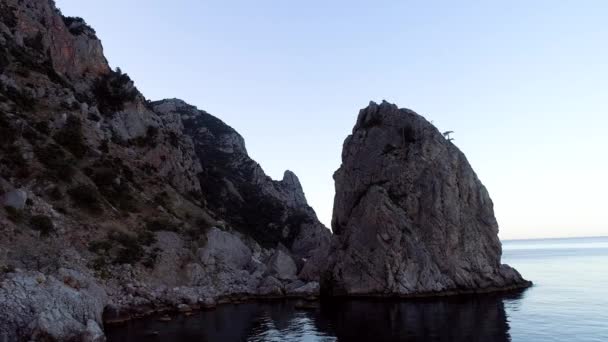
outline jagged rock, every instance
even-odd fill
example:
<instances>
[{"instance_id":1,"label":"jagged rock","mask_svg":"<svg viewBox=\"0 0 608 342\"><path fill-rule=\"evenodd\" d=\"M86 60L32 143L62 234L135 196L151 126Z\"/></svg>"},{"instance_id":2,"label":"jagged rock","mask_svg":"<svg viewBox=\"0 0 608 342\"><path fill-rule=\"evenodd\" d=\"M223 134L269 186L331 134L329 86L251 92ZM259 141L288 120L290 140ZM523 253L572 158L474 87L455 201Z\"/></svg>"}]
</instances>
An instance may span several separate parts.
<instances>
[{"instance_id":1,"label":"jagged rock","mask_svg":"<svg viewBox=\"0 0 608 342\"><path fill-rule=\"evenodd\" d=\"M10 340L17 340L24 335L31 336L36 340L47 339L60 341L74 339L82 339L90 329L90 320L100 325L102 318L102 313L107 300L105 291L92 279L73 270L62 269L58 273L65 278L70 278L80 285L76 288L67 285L53 276L47 276L38 272L12 273L0 283L0 336L5 336Z\"/></svg>"},{"instance_id":2,"label":"jagged rock","mask_svg":"<svg viewBox=\"0 0 608 342\"><path fill-rule=\"evenodd\" d=\"M73 26L68 26L62 16L58 15L53 1L45 1L27 0L23 1L11 0L2 0L8 9L28 9L23 11L15 10L16 21L19 29L15 32L15 40L18 46L22 46L33 40L40 41L36 47L48 51L55 69L59 73L76 79L81 77L86 73L94 77L109 72L107 62L103 54L103 49L101 43L95 35L94 31L83 22L72 22ZM79 27L74 26L79 23Z\"/></svg>"},{"instance_id":3,"label":"jagged rock","mask_svg":"<svg viewBox=\"0 0 608 342\"><path fill-rule=\"evenodd\" d=\"M399 296L486 291L528 286L527 282L513 269L500 263L501 245L497 235L498 227L493 211L493 205L486 189L479 180L462 152L423 117L407 109L400 109L386 101L379 105L372 102L367 108L361 110L352 134L346 138L342 155L342 165L334 176L336 188L332 226L334 234L327 270L322 279L322 292L332 295L372 295Z\"/></svg>"},{"instance_id":4,"label":"jagged rock","mask_svg":"<svg viewBox=\"0 0 608 342\"><path fill-rule=\"evenodd\" d=\"M233 228L254 238L258 243L267 248L274 248L280 242L300 256L302 248L295 245L298 237L311 235L329 237L330 231L319 222L314 211L308 205L300 183L296 175L290 171L286 171L281 181L275 181L266 175L260 166L248 156L244 140L238 132L220 120L180 100L170 99L153 103L153 109L169 122L181 121L183 132L194 143L194 152L201 162L202 172L198 173L201 189L205 193L208 205L214 212L221 213L224 220ZM307 246L319 244L319 239L305 245Z\"/></svg>"}]
</instances>

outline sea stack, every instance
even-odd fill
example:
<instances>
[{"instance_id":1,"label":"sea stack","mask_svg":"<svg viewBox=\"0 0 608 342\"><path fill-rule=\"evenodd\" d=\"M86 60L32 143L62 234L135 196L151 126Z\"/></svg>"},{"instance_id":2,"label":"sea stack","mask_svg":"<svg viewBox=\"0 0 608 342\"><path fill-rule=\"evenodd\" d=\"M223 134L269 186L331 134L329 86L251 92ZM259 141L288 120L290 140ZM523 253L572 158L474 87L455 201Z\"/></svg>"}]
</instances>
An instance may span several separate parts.
<instances>
[{"instance_id":1,"label":"sea stack","mask_svg":"<svg viewBox=\"0 0 608 342\"><path fill-rule=\"evenodd\" d=\"M371 102L367 108L361 110L352 133L344 142L341 166L334 175L336 193L332 220L333 236L327 267L322 280L321 288L322 294L334 296L426 296L497 291L526 287L530 285L515 269L501 263L501 243L498 237L498 226L489 194L473 170L463 153L433 125L417 113L386 102L379 104Z\"/></svg>"}]
</instances>

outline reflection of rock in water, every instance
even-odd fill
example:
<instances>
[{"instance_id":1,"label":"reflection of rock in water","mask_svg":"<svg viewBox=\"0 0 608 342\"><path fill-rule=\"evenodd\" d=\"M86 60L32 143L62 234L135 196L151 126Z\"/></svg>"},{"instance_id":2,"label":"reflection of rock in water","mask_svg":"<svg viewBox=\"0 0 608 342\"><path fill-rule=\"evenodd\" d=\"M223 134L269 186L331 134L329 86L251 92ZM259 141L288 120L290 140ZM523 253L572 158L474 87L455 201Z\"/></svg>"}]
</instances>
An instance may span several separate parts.
<instances>
[{"instance_id":1,"label":"reflection of rock in water","mask_svg":"<svg viewBox=\"0 0 608 342\"><path fill-rule=\"evenodd\" d=\"M318 309L302 311L296 309L296 301L281 301L218 306L215 310L202 312L190 317L178 317L169 322L159 322L154 319L129 322L126 326L108 328L108 342L123 341L219 341L223 342L240 341L289 341L293 340L320 341L373 341L454 341L504 342L510 341L509 330L503 302L504 296L488 294L486 295L417 300L392 300L346 299L322 302ZM514 300L520 298L521 294L512 294ZM151 336L149 332L158 332L157 336Z\"/></svg>"},{"instance_id":2,"label":"reflection of rock in water","mask_svg":"<svg viewBox=\"0 0 608 342\"><path fill-rule=\"evenodd\" d=\"M510 341L509 329L502 299L498 296L486 295L475 297L460 297L430 300L399 301L373 300L348 300L323 303L320 314L314 319L318 329L326 332L330 335L335 336L341 341L468 341Z\"/></svg>"}]
</instances>

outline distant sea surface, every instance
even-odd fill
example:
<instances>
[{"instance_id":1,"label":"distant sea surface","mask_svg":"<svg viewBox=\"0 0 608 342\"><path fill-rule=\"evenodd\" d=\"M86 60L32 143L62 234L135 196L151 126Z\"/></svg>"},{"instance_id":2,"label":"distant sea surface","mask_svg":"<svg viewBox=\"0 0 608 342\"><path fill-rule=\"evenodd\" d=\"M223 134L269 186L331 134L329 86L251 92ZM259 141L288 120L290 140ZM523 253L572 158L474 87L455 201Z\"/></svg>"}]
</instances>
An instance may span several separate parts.
<instances>
[{"instance_id":1,"label":"distant sea surface","mask_svg":"<svg viewBox=\"0 0 608 342\"><path fill-rule=\"evenodd\" d=\"M590 238L515 240L503 242L503 261L518 269L524 277L536 283L533 287L522 292L505 295L485 295L402 301L354 300L325 303L314 309L297 310L294 301L282 301L219 306L215 310L201 312L189 317L178 317L170 322L161 322L153 318L131 322L126 325L108 328L109 342L126 341L374 341L565 341L608 341L608 237Z\"/></svg>"}]
</instances>

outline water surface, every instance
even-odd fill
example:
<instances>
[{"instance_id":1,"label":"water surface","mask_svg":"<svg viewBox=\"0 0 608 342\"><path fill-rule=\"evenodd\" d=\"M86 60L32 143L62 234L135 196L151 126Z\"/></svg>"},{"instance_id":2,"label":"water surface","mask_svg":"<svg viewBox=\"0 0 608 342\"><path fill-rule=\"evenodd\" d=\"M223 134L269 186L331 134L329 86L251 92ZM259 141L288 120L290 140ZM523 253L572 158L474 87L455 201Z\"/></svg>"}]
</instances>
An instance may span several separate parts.
<instances>
[{"instance_id":1,"label":"water surface","mask_svg":"<svg viewBox=\"0 0 608 342\"><path fill-rule=\"evenodd\" d=\"M448 298L393 301L381 300L347 300L321 303L316 309L299 310L295 308L295 301L282 301L219 306L216 310L201 312L189 317L179 317L168 323L150 319L131 322L127 325L108 329L108 341L334 341L608 341L608 238L578 238L574 239L556 239L505 241L503 261L517 268L525 277L534 281L536 286L523 292L500 295L461 296Z\"/></svg>"}]
</instances>

